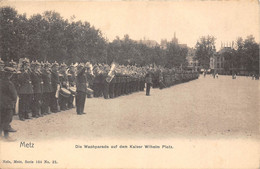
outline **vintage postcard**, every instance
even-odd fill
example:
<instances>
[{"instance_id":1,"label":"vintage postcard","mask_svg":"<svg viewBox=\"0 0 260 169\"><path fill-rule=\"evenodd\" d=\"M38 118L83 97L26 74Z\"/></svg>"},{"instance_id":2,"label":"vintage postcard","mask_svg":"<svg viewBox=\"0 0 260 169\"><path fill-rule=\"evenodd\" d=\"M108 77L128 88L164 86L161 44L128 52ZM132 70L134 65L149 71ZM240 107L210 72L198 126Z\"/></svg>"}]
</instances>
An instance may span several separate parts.
<instances>
[{"instance_id":1,"label":"vintage postcard","mask_svg":"<svg viewBox=\"0 0 260 169\"><path fill-rule=\"evenodd\" d=\"M233 0L221 1L202 1L198 0L178 1L89 1L80 0L50 1L0 0L0 100L1 104L0 125L1 136L0 143L0 168L152 168L260 168L260 147L259 142L260 128L259 37L259 4L258 0L242 1Z\"/></svg>"}]
</instances>

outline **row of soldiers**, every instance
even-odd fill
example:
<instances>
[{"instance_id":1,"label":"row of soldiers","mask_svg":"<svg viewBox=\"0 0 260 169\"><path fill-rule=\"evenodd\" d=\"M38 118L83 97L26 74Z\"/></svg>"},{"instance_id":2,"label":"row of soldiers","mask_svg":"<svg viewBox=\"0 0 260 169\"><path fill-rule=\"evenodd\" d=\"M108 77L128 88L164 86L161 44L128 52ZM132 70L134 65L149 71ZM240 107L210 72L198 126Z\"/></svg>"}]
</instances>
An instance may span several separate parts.
<instances>
[{"instance_id":1,"label":"row of soldiers","mask_svg":"<svg viewBox=\"0 0 260 169\"><path fill-rule=\"evenodd\" d=\"M165 68L160 66L158 67L153 68L153 83L152 87L155 88L159 88L161 89L170 87L176 84L177 84L190 81L191 80L197 79L199 76L199 72L192 70L184 70L180 68L171 68L173 69Z\"/></svg>"},{"instance_id":2,"label":"row of soldiers","mask_svg":"<svg viewBox=\"0 0 260 169\"><path fill-rule=\"evenodd\" d=\"M38 117L49 114L74 108L73 103L77 88L76 87L76 80L77 74L82 67L85 69L86 73L87 89L93 90L93 97L104 97L105 99L114 98L140 91L144 91L145 85L148 90L145 95L150 95L149 87L160 87L160 89L171 86L175 84L194 79L198 77L198 73L190 71L183 71L176 69L169 69L161 67L153 66L138 67L129 65L127 66L115 64L110 65L104 64L95 64L93 67L90 63L82 64L72 64L68 66L64 63L60 65L56 62L53 63L45 62L46 63L35 61L30 62L27 58L19 61L19 65L15 62L11 61L7 65L17 70L15 74L13 75L11 80L14 84L17 90L19 97L18 114L20 120L30 119L29 114L31 111L33 117L39 118ZM86 94L88 98L92 97L91 92Z\"/></svg>"},{"instance_id":3,"label":"row of soldiers","mask_svg":"<svg viewBox=\"0 0 260 169\"><path fill-rule=\"evenodd\" d=\"M2 132L4 132L4 138L8 141L15 141L9 138L9 132L15 132L17 131L10 126L16 108L17 96L19 96L18 114L20 120L30 119L29 114L31 112L33 117L39 118L38 117L52 113L56 113L61 110L66 110L74 107L73 104L74 97L76 94L76 110L78 115L86 114L84 112L85 99L87 91L87 65L80 64L77 66L78 70L77 75L75 72L75 67L71 66L69 70L65 64L60 65L56 62L52 64L48 63L39 63L38 61L30 63L28 59L24 59L18 64L12 61L6 64L0 59L0 132L1 140L2 138ZM73 94L67 90L70 86L76 86Z\"/></svg>"},{"instance_id":4,"label":"row of soldiers","mask_svg":"<svg viewBox=\"0 0 260 169\"><path fill-rule=\"evenodd\" d=\"M85 66L81 64L78 67L78 74L74 76L75 80L73 84L70 84L68 80L67 67L65 64L61 65L58 73L58 65L55 61L52 65L47 62L41 65L38 61L30 63L28 59L24 59L18 66L15 62L11 62L6 65L0 60L0 106L0 128L1 140L2 138L2 132L4 132L4 138L8 141L15 141L9 138L9 132L17 132L10 125L16 108L17 96L19 96L19 119L23 121L26 119L30 119L29 112L32 112L32 117L37 117L44 115L52 113L50 112L56 113L59 111L58 106L58 100L62 110L66 110L73 107L73 103L74 95L67 93L62 94L61 89L67 90L69 85L73 86L76 85L75 93L78 93L76 97L77 115L86 114L83 112L85 101L85 95L87 87L86 75ZM74 78L73 77L70 73L70 78Z\"/></svg>"},{"instance_id":5,"label":"row of soldiers","mask_svg":"<svg viewBox=\"0 0 260 169\"><path fill-rule=\"evenodd\" d=\"M106 99L113 98L123 95L127 95L135 92L144 91L146 83L146 95L150 95L150 87L163 89L164 88L172 86L176 84L185 82L199 78L199 74L197 71L177 69L175 68L170 69L159 66L149 65L142 67L133 66L127 65L128 66L120 65L115 65L113 69L113 64L110 66L106 64L99 64L94 66L94 73L95 77L93 83L94 97L100 97L102 96Z\"/></svg>"},{"instance_id":6,"label":"row of soldiers","mask_svg":"<svg viewBox=\"0 0 260 169\"><path fill-rule=\"evenodd\" d=\"M38 61L30 63L28 59L24 59L18 64L12 61L7 65L17 71L14 74L11 79L17 91L19 98L18 111L19 119L23 121L26 119L30 119L29 114L31 112L33 117L37 118L44 115L50 114L51 112L56 113L61 110L61 111L73 108L73 104L74 96L65 97L56 92L63 88L67 88L70 86L75 86L75 81L76 77L75 73L74 68L70 68L70 73L68 73L67 66L64 64L59 65L58 63L49 64L48 62L44 63L39 63Z\"/></svg>"},{"instance_id":7,"label":"row of soldiers","mask_svg":"<svg viewBox=\"0 0 260 169\"><path fill-rule=\"evenodd\" d=\"M148 75L152 77L152 88L160 87L160 89L171 86L175 84L194 79L198 77L198 72L190 71L185 71L178 69L170 69L159 66L150 66L150 65L143 67L118 65L116 64L113 69L113 63L111 66L106 64L96 64L93 66L89 63L86 64L90 70L87 74L88 84L90 89L94 90L93 96L96 97L104 97L105 99L119 97L117 96L126 95L140 91L144 91L146 79ZM68 66L65 64L58 65L56 62L52 64L46 63L32 62L29 70L35 71L37 69L44 70L41 72L45 72L45 68L50 69L46 71L51 73L51 82L53 90L50 92L53 99L50 100L52 104L51 108L55 113L57 110L57 105L54 96L57 90L57 84L59 84L64 88L69 88L75 86L75 74L77 68L73 65ZM69 109L73 107L73 95L69 99L65 99L61 96L59 102L61 110ZM90 94L87 94L88 99L92 97ZM13 62L10 64L15 65L15 63ZM16 85L20 83L15 82ZM51 88L49 89L46 90L52 90ZM45 87L42 89L46 89Z\"/></svg>"},{"instance_id":8,"label":"row of soldiers","mask_svg":"<svg viewBox=\"0 0 260 169\"><path fill-rule=\"evenodd\" d=\"M174 84L183 82L198 78L198 72L185 71L154 66L147 66L143 67L118 65L114 63L110 66L106 64L97 64L93 66L89 63L84 64L82 63L68 66L64 63L60 65L56 62L52 63L46 62L45 63L36 61L31 62L27 59L21 59L18 64L12 61L8 63L4 63L0 58L1 104L1 112L0 110L1 123L0 132L4 131L5 138L8 138L8 133L17 131L11 127L12 116L15 112L17 95L19 97L18 114L20 120L30 119L29 114L32 113L32 117L37 118L49 114L74 108L74 97L76 104L76 111L78 115L86 114L84 108L86 96L91 98L92 94L96 97L100 97L102 96L106 99L130 94L134 92L143 91L146 83L146 95L149 96L151 87L160 87L160 89L174 85Z\"/></svg>"},{"instance_id":9,"label":"row of soldiers","mask_svg":"<svg viewBox=\"0 0 260 169\"><path fill-rule=\"evenodd\" d=\"M102 96L106 99L119 97L119 96L123 95L127 95L140 91L144 91L145 85L145 76L147 72L148 71L143 68L132 66L128 65L128 66L113 64L110 66L106 64L100 64L96 66L94 66L94 72L95 76L93 84L94 96L95 97L102 97Z\"/></svg>"},{"instance_id":10,"label":"row of soldiers","mask_svg":"<svg viewBox=\"0 0 260 169\"><path fill-rule=\"evenodd\" d=\"M139 83L137 83L136 77L131 76L131 78L126 76L120 75L117 73L114 75L120 67L113 71L113 77L111 81L107 80L108 74L107 74L110 70L110 66L103 64L98 64L94 66L94 70L90 63L72 65L68 66L64 63L60 65L56 62L50 64L49 62L41 63L34 61L31 62L27 59L21 59L18 64L12 61L7 64L0 60L1 70L5 67L12 67L15 71L10 79L13 83L19 96L18 111L19 119L23 121L32 117L37 118L49 114L74 108L73 104L76 93L81 96L79 100L76 99L76 106L78 102L84 105L85 101L84 94L80 95L80 90L89 97L91 97L92 92L87 92L85 88L92 90L95 97L103 96L105 98L113 98L123 94L127 94L144 89L144 80L141 89ZM82 106L79 110L77 108L77 114L84 114ZM16 104L13 107L13 112L15 113ZM82 83L77 86L77 81ZM80 78L76 79L78 75ZM130 71L133 75L133 71Z\"/></svg>"}]
</instances>

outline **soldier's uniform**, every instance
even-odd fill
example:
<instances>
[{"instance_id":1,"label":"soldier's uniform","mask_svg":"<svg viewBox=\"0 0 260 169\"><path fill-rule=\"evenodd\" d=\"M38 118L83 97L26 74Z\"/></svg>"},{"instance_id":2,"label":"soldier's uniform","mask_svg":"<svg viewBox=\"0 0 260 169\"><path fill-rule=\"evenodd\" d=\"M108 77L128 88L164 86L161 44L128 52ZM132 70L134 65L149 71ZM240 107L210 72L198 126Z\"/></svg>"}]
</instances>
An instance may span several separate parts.
<instances>
[{"instance_id":1,"label":"soldier's uniform","mask_svg":"<svg viewBox=\"0 0 260 169\"><path fill-rule=\"evenodd\" d=\"M69 86L71 87L75 87L76 83L76 76L75 72L74 67L72 64L70 67L70 71L68 75ZM74 108L73 101L74 103L74 96L72 93L69 97L68 102L68 107L69 109Z\"/></svg>"},{"instance_id":2,"label":"soldier's uniform","mask_svg":"<svg viewBox=\"0 0 260 169\"><path fill-rule=\"evenodd\" d=\"M30 70L23 70L22 68L22 70L18 77L19 87L18 86L19 100L19 116L20 120L29 119L30 119L29 114L29 113L31 110L31 106L33 95L33 90L31 78L31 72L28 71ZM22 66L28 66L29 62L26 60L24 60Z\"/></svg>"},{"instance_id":3,"label":"soldier's uniform","mask_svg":"<svg viewBox=\"0 0 260 169\"><path fill-rule=\"evenodd\" d=\"M130 94L130 76L128 74L126 77L126 94Z\"/></svg>"},{"instance_id":4,"label":"soldier's uniform","mask_svg":"<svg viewBox=\"0 0 260 169\"><path fill-rule=\"evenodd\" d=\"M154 73L154 77L152 83L153 81L153 88L158 88L159 86L159 72L157 71L155 72Z\"/></svg>"},{"instance_id":5,"label":"soldier's uniform","mask_svg":"<svg viewBox=\"0 0 260 169\"><path fill-rule=\"evenodd\" d=\"M102 90L104 98L107 99L109 98L109 81L108 83L106 79L108 76L108 71L109 71L107 67L105 66L103 66L103 68L101 72L102 76L101 75L102 79L101 81L102 83L101 87L102 85Z\"/></svg>"},{"instance_id":6,"label":"soldier's uniform","mask_svg":"<svg viewBox=\"0 0 260 169\"><path fill-rule=\"evenodd\" d=\"M118 73L117 78L118 85L117 88L117 96L121 96L122 84L122 78L120 73Z\"/></svg>"},{"instance_id":7,"label":"soldier's uniform","mask_svg":"<svg viewBox=\"0 0 260 169\"><path fill-rule=\"evenodd\" d=\"M9 137L9 131L11 120L12 122L13 110L14 104L16 103L17 97L17 92L14 85L10 80L11 75L14 71L14 69L10 67L5 67L4 71L5 72L1 71L0 85L0 127L1 138L2 137L2 133L4 130L4 138L8 141L16 141Z\"/></svg>"},{"instance_id":8,"label":"soldier's uniform","mask_svg":"<svg viewBox=\"0 0 260 169\"><path fill-rule=\"evenodd\" d=\"M145 78L146 82L146 95L149 96L150 94L150 88L152 84L152 74L150 73L149 72L146 76L146 80Z\"/></svg>"},{"instance_id":9,"label":"soldier's uniform","mask_svg":"<svg viewBox=\"0 0 260 169\"><path fill-rule=\"evenodd\" d=\"M136 91L139 92L140 90L140 78L137 74L136 81Z\"/></svg>"},{"instance_id":10,"label":"soldier's uniform","mask_svg":"<svg viewBox=\"0 0 260 169\"><path fill-rule=\"evenodd\" d=\"M139 92L139 82L140 84L139 79L137 76L138 75L135 75L135 91L138 92Z\"/></svg>"},{"instance_id":11,"label":"soldier's uniform","mask_svg":"<svg viewBox=\"0 0 260 169\"><path fill-rule=\"evenodd\" d=\"M179 70L176 70L175 73L175 83L178 84L180 83L180 74Z\"/></svg>"},{"instance_id":12,"label":"soldier's uniform","mask_svg":"<svg viewBox=\"0 0 260 169\"><path fill-rule=\"evenodd\" d=\"M19 85L18 79L18 75L20 74L20 71L15 71L12 76L10 80L11 80L14 85L16 89L17 92ZM9 66L16 70L17 70L17 65L15 61L14 63L13 59L9 64ZM14 106L13 114L16 115L18 114L16 108L16 102Z\"/></svg>"},{"instance_id":13,"label":"soldier's uniform","mask_svg":"<svg viewBox=\"0 0 260 169\"><path fill-rule=\"evenodd\" d=\"M132 74L130 77L130 93L132 94L134 91L134 79Z\"/></svg>"},{"instance_id":14,"label":"soldier's uniform","mask_svg":"<svg viewBox=\"0 0 260 169\"><path fill-rule=\"evenodd\" d=\"M59 90L60 85L59 74L57 70L58 70L58 66L59 66L57 62L54 62L51 67L51 76L52 92L50 94L51 103L50 104L50 108L51 112L56 113L59 111L58 106L58 99L56 95L57 90Z\"/></svg>"},{"instance_id":15,"label":"soldier's uniform","mask_svg":"<svg viewBox=\"0 0 260 169\"><path fill-rule=\"evenodd\" d=\"M161 71L159 74L159 88L162 89L164 88L163 75Z\"/></svg>"},{"instance_id":16,"label":"soldier's uniform","mask_svg":"<svg viewBox=\"0 0 260 169\"><path fill-rule=\"evenodd\" d=\"M140 90L140 91L144 91L145 85L145 79L143 73L141 76Z\"/></svg>"},{"instance_id":17,"label":"soldier's uniform","mask_svg":"<svg viewBox=\"0 0 260 169\"><path fill-rule=\"evenodd\" d=\"M109 97L109 82L107 82L106 77L107 79L107 75L103 74L102 77L102 81L103 91L103 95L105 99L108 99Z\"/></svg>"},{"instance_id":18,"label":"soldier's uniform","mask_svg":"<svg viewBox=\"0 0 260 169\"><path fill-rule=\"evenodd\" d=\"M116 73L114 79L115 77L115 82L114 93L114 97L118 97L119 95L119 86L120 80L118 74L119 73Z\"/></svg>"},{"instance_id":19,"label":"soldier's uniform","mask_svg":"<svg viewBox=\"0 0 260 169\"><path fill-rule=\"evenodd\" d=\"M34 117L38 118L38 117L42 115L40 115L40 111L42 99L42 86L43 84L41 72L39 71L40 65L40 63L36 62L35 61L34 66L35 67L31 74L32 85L33 87L33 96L32 113L32 117Z\"/></svg>"},{"instance_id":20,"label":"soldier's uniform","mask_svg":"<svg viewBox=\"0 0 260 169\"><path fill-rule=\"evenodd\" d=\"M87 70L86 74L88 83L88 87L93 90L94 89L94 85L93 87L94 83L94 79L95 77L93 73L92 72L90 63L87 63L86 66ZM87 98L91 98L92 97L91 94L87 94Z\"/></svg>"},{"instance_id":21,"label":"soldier's uniform","mask_svg":"<svg viewBox=\"0 0 260 169\"><path fill-rule=\"evenodd\" d=\"M102 72L98 66L96 66L95 70L94 74L95 72L95 77L93 82L94 96L95 97L101 97L102 95L103 90L103 86L101 85L103 85L102 80L103 80L103 76Z\"/></svg>"},{"instance_id":22,"label":"soldier's uniform","mask_svg":"<svg viewBox=\"0 0 260 169\"><path fill-rule=\"evenodd\" d=\"M17 70L17 66L16 61L15 63L12 59L11 62L8 63L8 65L5 65L3 61L2 61L0 57L0 78L3 77L4 77L4 66L13 68L14 72L13 72L11 77L10 80L14 85L17 92L17 86L18 82L17 77L17 73L16 68ZM14 116L13 115L17 115L16 110L16 101L13 106L12 115L12 117ZM17 131L10 126L12 125L9 125L8 133L9 132L15 132ZM13 118L12 118L11 117L10 123L11 123Z\"/></svg>"},{"instance_id":23,"label":"soldier's uniform","mask_svg":"<svg viewBox=\"0 0 260 169\"><path fill-rule=\"evenodd\" d=\"M113 77L109 84L109 96L110 98L114 98L115 96L115 77Z\"/></svg>"},{"instance_id":24,"label":"soldier's uniform","mask_svg":"<svg viewBox=\"0 0 260 169\"><path fill-rule=\"evenodd\" d=\"M66 71L66 66L67 65L63 64L61 66L60 76L61 74L60 79L61 87L67 89L68 89L69 85L68 87L69 82L68 81L68 77ZM67 106L69 98L64 96L61 94L60 93L59 98L60 109L63 110L63 111L68 109L68 104Z\"/></svg>"},{"instance_id":25,"label":"soldier's uniform","mask_svg":"<svg viewBox=\"0 0 260 169\"><path fill-rule=\"evenodd\" d=\"M76 111L78 115L86 114L84 112L84 110L85 103L87 88L87 80L85 72L86 68L81 64L78 65L78 70L76 78L76 93L77 91L76 98Z\"/></svg>"},{"instance_id":26,"label":"soldier's uniform","mask_svg":"<svg viewBox=\"0 0 260 169\"><path fill-rule=\"evenodd\" d=\"M121 86L122 84L121 90L121 94L124 95L125 94L126 86L126 79L125 75L122 75L121 78Z\"/></svg>"},{"instance_id":27,"label":"soldier's uniform","mask_svg":"<svg viewBox=\"0 0 260 169\"><path fill-rule=\"evenodd\" d=\"M52 88L51 75L50 69L50 65L49 63L45 63L44 65L44 69L42 71L43 88L42 101L42 107L41 109L42 115L50 114L50 111L49 111L51 104L51 94L53 90Z\"/></svg>"},{"instance_id":28,"label":"soldier's uniform","mask_svg":"<svg viewBox=\"0 0 260 169\"><path fill-rule=\"evenodd\" d=\"M2 78L3 80L5 75L4 72L4 68L5 64L4 63L1 59L0 57L0 129L2 129L1 127L1 123L2 125L1 120L1 114L2 108L1 110L2 106L2 102L3 104L2 98L3 97L2 90L2 86L3 82ZM1 134L2 137L2 130L1 131L0 135Z\"/></svg>"},{"instance_id":29,"label":"soldier's uniform","mask_svg":"<svg viewBox=\"0 0 260 169\"><path fill-rule=\"evenodd\" d=\"M1 60L1 57L0 60L0 77L1 79L4 75L4 65L5 67L4 61Z\"/></svg>"}]
</instances>

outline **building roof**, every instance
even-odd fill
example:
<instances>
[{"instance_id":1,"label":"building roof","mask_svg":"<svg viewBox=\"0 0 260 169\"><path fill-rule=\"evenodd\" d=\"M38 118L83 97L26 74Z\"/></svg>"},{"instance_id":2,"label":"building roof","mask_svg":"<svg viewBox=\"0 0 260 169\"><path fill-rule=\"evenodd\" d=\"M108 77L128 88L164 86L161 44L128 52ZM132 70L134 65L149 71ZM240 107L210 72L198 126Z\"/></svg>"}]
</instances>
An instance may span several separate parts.
<instances>
[{"instance_id":1,"label":"building roof","mask_svg":"<svg viewBox=\"0 0 260 169\"><path fill-rule=\"evenodd\" d=\"M231 51L233 49L230 47L224 47L218 51L218 54L221 54L228 51Z\"/></svg>"}]
</instances>

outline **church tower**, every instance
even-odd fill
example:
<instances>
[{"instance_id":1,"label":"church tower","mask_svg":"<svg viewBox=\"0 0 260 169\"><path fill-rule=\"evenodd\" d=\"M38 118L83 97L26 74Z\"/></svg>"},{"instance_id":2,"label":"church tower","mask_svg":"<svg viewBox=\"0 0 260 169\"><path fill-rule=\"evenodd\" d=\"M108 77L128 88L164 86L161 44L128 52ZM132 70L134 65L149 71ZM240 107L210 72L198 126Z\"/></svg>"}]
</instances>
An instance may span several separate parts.
<instances>
[{"instance_id":1,"label":"church tower","mask_svg":"<svg viewBox=\"0 0 260 169\"><path fill-rule=\"evenodd\" d=\"M176 37L176 32L174 32L174 39L173 37L172 42L178 44L178 39Z\"/></svg>"}]
</instances>

